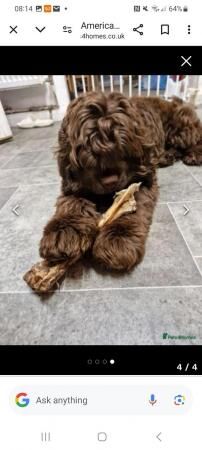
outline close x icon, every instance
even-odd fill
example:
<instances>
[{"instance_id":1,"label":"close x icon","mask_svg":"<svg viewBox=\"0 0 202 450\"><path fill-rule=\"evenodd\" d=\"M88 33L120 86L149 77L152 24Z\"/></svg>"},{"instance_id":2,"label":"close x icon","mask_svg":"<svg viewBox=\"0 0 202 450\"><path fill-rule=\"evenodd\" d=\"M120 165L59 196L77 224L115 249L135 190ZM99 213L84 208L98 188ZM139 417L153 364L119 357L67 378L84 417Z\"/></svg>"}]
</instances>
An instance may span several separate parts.
<instances>
[{"instance_id":1,"label":"close x icon","mask_svg":"<svg viewBox=\"0 0 202 450\"><path fill-rule=\"evenodd\" d=\"M10 34L13 33L18 34L17 28L18 28L17 24L16 26L9 26L10 28Z\"/></svg>"}]
</instances>

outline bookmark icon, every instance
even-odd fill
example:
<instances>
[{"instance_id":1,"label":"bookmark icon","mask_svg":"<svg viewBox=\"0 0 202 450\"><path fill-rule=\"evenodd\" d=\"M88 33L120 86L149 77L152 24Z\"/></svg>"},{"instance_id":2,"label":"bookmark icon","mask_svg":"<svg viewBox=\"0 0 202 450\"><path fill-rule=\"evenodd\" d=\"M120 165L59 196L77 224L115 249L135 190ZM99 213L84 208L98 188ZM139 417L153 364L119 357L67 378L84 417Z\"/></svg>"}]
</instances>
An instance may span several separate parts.
<instances>
[{"instance_id":1,"label":"bookmark icon","mask_svg":"<svg viewBox=\"0 0 202 450\"><path fill-rule=\"evenodd\" d=\"M170 27L169 24L161 24L161 35L164 34L165 34L169 35L170 31Z\"/></svg>"}]
</instances>

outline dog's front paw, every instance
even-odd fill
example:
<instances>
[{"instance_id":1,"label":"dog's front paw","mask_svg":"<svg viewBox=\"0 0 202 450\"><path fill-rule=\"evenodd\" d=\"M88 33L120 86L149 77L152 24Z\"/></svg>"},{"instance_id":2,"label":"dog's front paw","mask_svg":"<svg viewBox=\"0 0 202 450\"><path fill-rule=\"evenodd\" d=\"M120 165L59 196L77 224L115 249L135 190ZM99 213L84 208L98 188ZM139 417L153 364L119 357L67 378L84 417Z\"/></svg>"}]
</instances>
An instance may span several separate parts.
<instances>
[{"instance_id":1,"label":"dog's front paw","mask_svg":"<svg viewBox=\"0 0 202 450\"><path fill-rule=\"evenodd\" d=\"M89 234L82 229L81 231L79 227L67 220L65 220L54 218L49 222L45 228L43 236L40 242L40 247L39 251L41 257L50 261L55 260L60 260L67 259L74 263L92 246L93 228L92 226L92 233L88 235Z\"/></svg>"},{"instance_id":2,"label":"dog's front paw","mask_svg":"<svg viewBox=\"0 0 202 450\"><path fill-rule=\"evenodd\" d=\"M40 242L40 246L39 251L41 257L50 261L53 260L71 259L74 263L79 257L81 253L80 245L80 241L78 233L74 231L71 227L67 227L61 230L44 232L44 234Z\"/></svg>"},{"instance_id":3,"label":"dog's front paw","mask_svg":"<svg viewBox=\"0 0 202 450\"><path fill-rule=\"evenodd\" d=\"M131 230L129 230L120 224L113 224L109 225L103 228L97 237L94 244L93 249L93 256L96 262L103 267L110 270L114 271L125 272L129 271L136 265L141 261L144 255L144 244L140 236L138 236L135 232L131 234Z\"/></svg>"}]
</instances>

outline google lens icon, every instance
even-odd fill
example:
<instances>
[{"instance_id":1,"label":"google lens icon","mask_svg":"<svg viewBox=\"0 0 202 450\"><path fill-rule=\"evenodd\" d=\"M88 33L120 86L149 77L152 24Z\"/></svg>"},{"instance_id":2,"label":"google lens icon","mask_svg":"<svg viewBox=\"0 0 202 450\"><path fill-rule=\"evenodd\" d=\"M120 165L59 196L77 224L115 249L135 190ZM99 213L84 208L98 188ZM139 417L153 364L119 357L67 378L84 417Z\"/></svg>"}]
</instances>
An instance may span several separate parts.
<instances>
[{"instance_id":1,"label":"google lens icon","mask_svg":"<svg viewBox=\"0 0 202 450\"><path fill-rule=\"evenodd\" d=\"M28 406L30 402L30 398L29 400L28 395L27 393L20 392L22 393L18 393L15 398L15 402L17 406L22 407L22 408Z\"/></svg>"}]
</instances>

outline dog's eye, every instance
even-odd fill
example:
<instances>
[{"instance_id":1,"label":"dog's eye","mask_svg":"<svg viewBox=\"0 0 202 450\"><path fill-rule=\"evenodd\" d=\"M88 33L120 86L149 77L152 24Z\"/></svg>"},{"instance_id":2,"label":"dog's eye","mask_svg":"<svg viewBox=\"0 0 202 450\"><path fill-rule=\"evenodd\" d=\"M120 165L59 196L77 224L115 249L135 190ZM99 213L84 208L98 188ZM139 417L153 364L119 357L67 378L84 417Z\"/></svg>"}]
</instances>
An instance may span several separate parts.
<instances>
[{"instance_id":1,"label":"dog's eye","mask_svg":"<svg viewBox=\"0 0 202 450\"><path fill-rule=\"evenodd\" d=\"M100 117L103 112L101 107L99 106L101 105L96 105L92 104L91 106L90 104L89 110L91 115L93 115L95 117Z\"/></svg>"}]
</instances>

